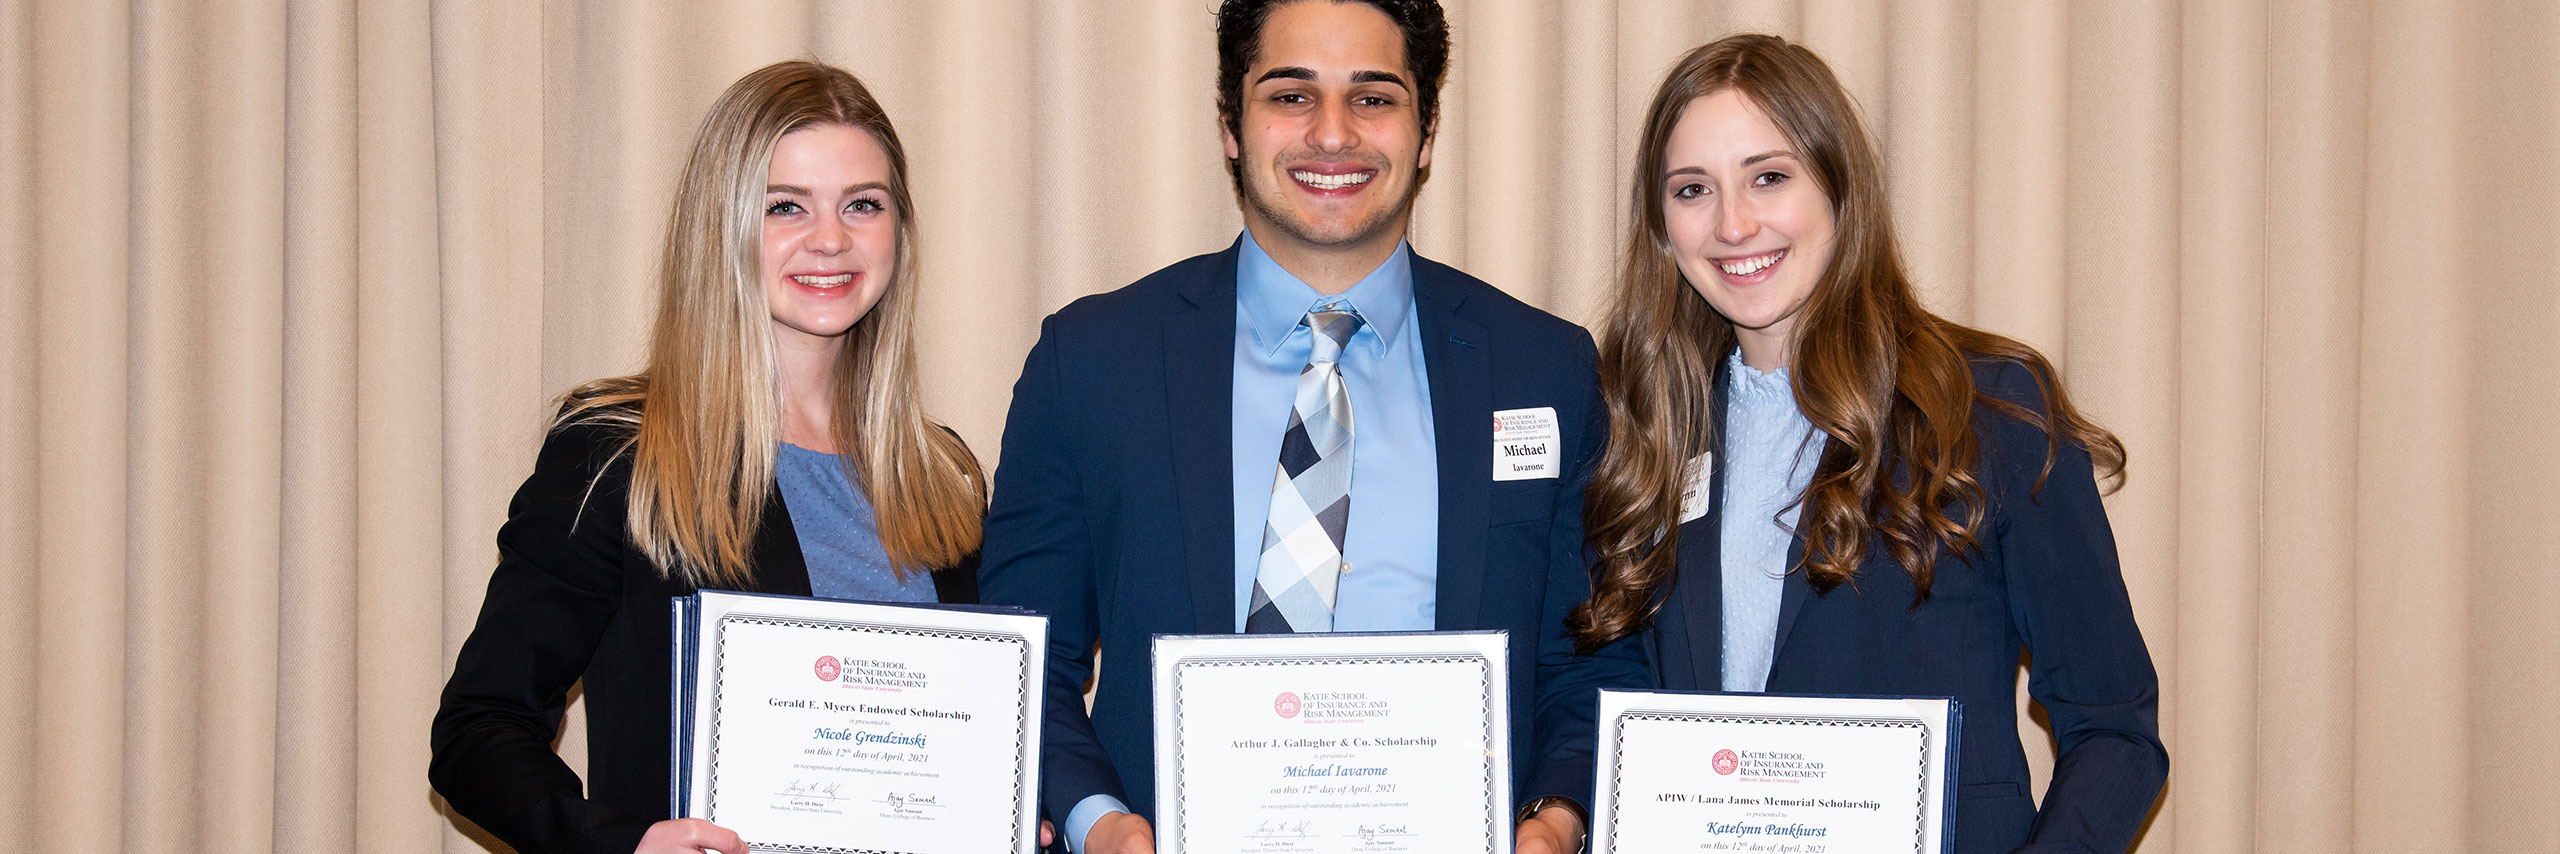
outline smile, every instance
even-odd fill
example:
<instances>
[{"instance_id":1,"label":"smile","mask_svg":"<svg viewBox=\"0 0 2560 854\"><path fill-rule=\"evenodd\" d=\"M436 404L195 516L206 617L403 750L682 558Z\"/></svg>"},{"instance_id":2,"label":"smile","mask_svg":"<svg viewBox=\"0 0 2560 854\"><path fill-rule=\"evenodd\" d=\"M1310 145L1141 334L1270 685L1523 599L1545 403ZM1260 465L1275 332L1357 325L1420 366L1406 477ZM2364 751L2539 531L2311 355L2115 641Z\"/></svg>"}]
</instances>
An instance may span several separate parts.
<instances>
[{"instance_id":1,"label":"smile","mask_svg":"<svg viewBox=\"0 0 2560 854\"><path fill-rule=\"evenodd\" d=\"M1322 190L1334 190L1367 183L1376 173L1367 171L1333 175L1301 170L1290 172L1292 178L1303 184Z\"/></svg>"},{"instance_id":2,"label":"smile","mask_svg":"<svg viewBox=\"0 0 2560 854\"><path fill-rule=\"evenodd\" d=\"M1729 275L1738 276L1749 276L1760 272L1776 264L1786 256L1788 250L1781 249L1766 254L1738 259L1715 262L1720 270Z\"/></svg>"},{"instance_id":3,"label":"smile","mask_svg":"<svg viewBox=\"0 0 2560 854\"><path fill-rule=\"evenodd\" d=\"M830 288L839 287L849 284L855 278L853 273L840 273L831 275L793 275L789 277L795 282L805 286L820 288Z\"/></svg>"}]
</instances>

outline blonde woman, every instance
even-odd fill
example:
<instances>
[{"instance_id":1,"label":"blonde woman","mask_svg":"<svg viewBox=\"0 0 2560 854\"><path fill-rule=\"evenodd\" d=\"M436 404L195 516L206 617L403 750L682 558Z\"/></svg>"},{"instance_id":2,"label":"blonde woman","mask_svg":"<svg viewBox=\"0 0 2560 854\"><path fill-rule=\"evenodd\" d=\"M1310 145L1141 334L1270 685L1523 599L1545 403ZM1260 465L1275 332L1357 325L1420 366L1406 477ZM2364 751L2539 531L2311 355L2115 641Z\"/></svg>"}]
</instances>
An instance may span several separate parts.
<instances>
[{"instance_id":1,"label":"blonde woman","mask_svg":"<svg viewBox=\"0 0 2560 854\"><path fill-rule=\"evenodd\" d=\"M920 409L912 330L917 294L913 212L902 145L877 102L850 73L815 62L784 62L749 73L718 98L697 132L676 193L660 265L658 311L646 370L569 391L533 472L514 498L479 621L461 650L434 723L431 782L456 810L523 852L747 851L735 833L699 820L669 820L669 599L701 587L888 601L973 602L985 483L972 453ZM552 750L572 683L583 681L590 757L585 785Z\"/></svg>"},{"instance_id":2,"label":"blonde woman","mask_svg":"<svg viewBox=\"0 0 2560 854\"><path fill-rule=\"evenodd\" d=\"M2072 406L2051 363L2026 344L1938 317L1921 305L1897 252L1880 160L1847 93L1816 54L1771 35L1738 35L1697 48L1677 63L1652 100L1637 155L1628 241L1616 301L1603 322L1599 367L1612 433L1586 495L1587 542L1597 557L1593 595L1567 622L1585 648L1640 634L1658 686L1679 690L1956 697L1963 706L1952 851L2125 851L2164 782L2169 760L2156 731L2157 679L2127 598L2097 481L2124 468L2121 443ZM2020 654L2030 654L2029 689L2048 711L2060 754L2041 805L2033 798L2013 710Z\"/></svg>"}]
</instances>

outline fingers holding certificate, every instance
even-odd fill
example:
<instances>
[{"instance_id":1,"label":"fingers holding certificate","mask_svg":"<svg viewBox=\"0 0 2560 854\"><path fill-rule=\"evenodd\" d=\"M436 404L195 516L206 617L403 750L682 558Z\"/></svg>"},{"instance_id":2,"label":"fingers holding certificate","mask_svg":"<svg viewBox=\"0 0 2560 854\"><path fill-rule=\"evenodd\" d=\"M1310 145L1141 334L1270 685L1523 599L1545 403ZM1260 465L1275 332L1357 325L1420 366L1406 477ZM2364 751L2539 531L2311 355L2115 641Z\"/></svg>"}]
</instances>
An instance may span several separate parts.
<instances>
[{"instance_id":1,"label":"fingers holding certificate","mask_svg":"<svg viewBox=\"0 0 2560 854\"><path fill-rule=\"evenodd\" d=\"M1155 643L1158 850L1167 854L1238 854L1242 852L1508 852L1510 845L1505 634L1477 633L1157 636Z\"/></svg>"},{"instance_id":2,"label":"fingers holding certificate","mask_svg":"<svg viewBox=\"0 0 2560 854\"><path fill-rule=\"evenodd\" d=\"M1040 681L1036 663L1045 643L1045 619L1025 613L912 607L706 591L676 607L677 726L690 734L678 739L678 814L707 819L740 832L754 850L802 853L1033 851Z\"/></svg>"}]
</instances>

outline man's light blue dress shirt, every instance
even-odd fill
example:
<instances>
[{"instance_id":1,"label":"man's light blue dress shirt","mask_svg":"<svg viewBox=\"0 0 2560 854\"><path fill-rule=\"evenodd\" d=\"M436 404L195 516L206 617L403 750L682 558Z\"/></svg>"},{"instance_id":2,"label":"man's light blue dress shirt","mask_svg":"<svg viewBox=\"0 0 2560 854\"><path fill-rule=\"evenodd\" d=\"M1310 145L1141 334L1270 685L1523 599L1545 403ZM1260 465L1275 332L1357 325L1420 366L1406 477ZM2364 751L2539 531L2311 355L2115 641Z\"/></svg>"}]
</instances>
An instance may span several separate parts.
<instances>
[{"instance_id":1,"label":"man's light blue dress shirt","mask_svg":"<svg viewBox=\"0 0 2560 854\"><path fill-rule=\"evenodd\" d=\"M1231 453L1234 519L1234 627L1242 632L1260 559L1282 437L1287 428L1299 376L1312 352L1312 332L1299 324L1308 311L1347 302L1365 321L1338 361L1354 413L1352 498L1334 610L1334 631L1427 631L1435 628L1438 493L1435 425L1431 417L1427 370L1414 311L1410 249L1401 243L1390 258L1343 294L1324 295L1281 267L1246 232L1239 253L1231 403ZM1091 824L1108 813L1128 809L1115 798L1097 794L1078 803L1063 824L1072 850L1080 853Z\"/></svg>"}]
</instances>

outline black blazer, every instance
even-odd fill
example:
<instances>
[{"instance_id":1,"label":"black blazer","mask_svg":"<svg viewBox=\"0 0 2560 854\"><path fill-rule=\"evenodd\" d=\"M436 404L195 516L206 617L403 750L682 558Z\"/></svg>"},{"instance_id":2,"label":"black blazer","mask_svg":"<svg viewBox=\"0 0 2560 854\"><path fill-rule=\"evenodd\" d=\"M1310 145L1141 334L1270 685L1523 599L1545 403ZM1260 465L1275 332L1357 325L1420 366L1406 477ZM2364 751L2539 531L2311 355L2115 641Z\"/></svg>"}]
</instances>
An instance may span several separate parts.
<instances>
[{"instance_id":1,"label":"black blazer","mask_svg":"<svg viewBox=\"0 0 2560 854\"><path fill-rule=\"evenodd\" d=\"M455 810L522 852L631 852L649 825L670 816L670 598L693 592L688 585L665 579L632 543L625 522L631 466L628 456L607 463L624 435L609 426L571 425L552 432L541 450L535 470L518 491L497 537L500 555L476 625L460 651L433 723L430 782ZM755 575L761 592L809 596L810 581L788 511L777 489L766 508L755 545ZM583 683L589 752L586 796L578 776L552 751L573 683ZM962 566L931 573L940 602L976 601L974 556Z\"/></svg>"},{"instance_id":2,"label":"black blazer","mask_svg":"<svg viewBox=\"0 0 2560 854\"><path fill-rule=\"evenodd\" d=\"M1238 246L1175 263L1123 289L1078 300L1046 319L1014 392L987 530L983 585L988 602L1022 605L1051 617L1041 788L1048 815L1061 819L1090 794L1112 794L1142 816L1155 810L1149 640L1155 633L1234 633L1231 403ZM1439 484L1436 628L1508 630L1514 798L1566 795L1588 804L1592 787L1596 687L1641 687L1644 667L1632 638L1593 656L1576 656L1561 624L1567 609L1589 596L1580 511L1585 482L1607 433L1589 334L1461 272L1416 255L1412 262L1414 311L1429 382ZM1494 411L1552 406L1560 423L1559 478L1492 481ZM1090 715L1082 698L1098 643L1104 661Z\"/></svg>"},{"instance_id":3,"label":"black blazer","mask_svg":"<svg viewBox=\"0 0 2560 854\"><path fill-rule=\"evenodd\" d=\"M1914 584L1874 537L1854 581L1821 595L1797 572L1784 585L1768 692L1956 697L1962 706L1954 850L1968 854L2021 850L2124 851L2130 846L2166 778L2168 758L2157 732L2157 678L2132 612L2086 449L2066 440L2056 451L2051 474L2039 491L2035 483L2048 451L2045 431L1977 404L1972 418L1983 451L1979 475L1990 506L1980 554L1967 561L1939 549L1930 599L1914 608ZM1719 560L1725 464L1718 444L1707 514L1679 528L1679 576L1645 638L1657 683L1673 690L1721 689L1721 567ZM2030 796L2028 771L2015 720L2015 681L2022 650L2031 654L2029 691L2046 709L2061 752L2040 814ZM2030 370L2015 362L1975 359L1973 377L1983 393L2042 412L2042 398ZM1713 415L1720 444L1727 379L1719 369ZM1802 558L1802 540L1789 549L1789 566Z\"/></svg>"}]
</instances>

